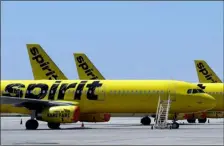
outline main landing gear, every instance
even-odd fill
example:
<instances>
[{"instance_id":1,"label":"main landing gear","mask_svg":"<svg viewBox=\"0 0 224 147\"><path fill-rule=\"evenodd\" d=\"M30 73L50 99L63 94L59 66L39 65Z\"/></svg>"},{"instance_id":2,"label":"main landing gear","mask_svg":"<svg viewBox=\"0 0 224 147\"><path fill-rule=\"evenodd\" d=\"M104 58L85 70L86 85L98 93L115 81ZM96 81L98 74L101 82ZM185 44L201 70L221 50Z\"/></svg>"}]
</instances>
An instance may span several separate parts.
<instances>
[{"instance_id":1,"label":"main landing gear","mask_svg":"<svg viewBox=\"0 0 224 147\"><path fill-rule=\"evenodd\" d=\"M27 130L36 130L38 128L39 124L37 120L33 119L29 119L26 123L26 125L25 125ZM47 124L50 129L60 129L60 123L52 123L48 122L48 124Z\"/></svg>"},{"instance_id":2,"label":"main landing gear","mask_svg":"<svg viewBox=\"0 0 224 147\"><path fill-rule=\"evenodd\" d=\"M39 124L37 120L35 119L36 117L36 111L33 110L31 114L31 119L30 119L26 122L25 126L27 130L36 130L38 128ZM56 123L48 122L48 127L51 129L60 129L60 123Z\"/></svg>"},{"instance_id":3,"label":"main landing gear","mask_svg":"<svg viewBox=\"0 0 224 147\"><path fill-rule=\"evenodd\" d=\"M31 113L31 119L28 120L25 125L27 130L36 130L38 128L39 124L37 120L35 120L36 115L36 111L34 110L32 110Z\"/></svg>"},{"instance_id":4,"label":"main landing gear","mask_svg":"<svg viewBox=\"0 0 224 147\"><path fill-rule=\"evenodd\" d=\"M198 119L198 123L206 123L207 119L208 118L203 118L205 119Z\"/></svg>"},{"instance_id":5,"label":"main landing gear","mask_svg":"<svg viewBox=\"0 0 224 147\"><path fill-rule=\"evenodd\" d=\"M39 125L38 121L34 119L31 119L27 121L25 125L27 130L36 130L37 129Z\"/></svg>"},{"instance_id":6,"label":"main landing gear","mask_svg":"<svg viewBox=\"0 0 224 147\"><path fill-rule=\"evenodd\" d=\"M48 122L48 127L51 129L60 129L60 123L52 123Z\"/></svg>"},{"instance_id":7,"label":"main landing gear","mask_svg":"<svg viewBox=\"0 0 224 147\"><path fill-rule=\"evenodd\" d=\"M187 122L190 123L196 123L196 119L187 119Z\"/></svg>"},{"instance_id":8,"label":"main landing gear","mask_svg":"<svg viewBox=\"0 0 224 147\"><path fill-rule=\"evenodd\" d=\"M198 119L198 123L206 123L207 119L208 118L203 118L205 119ZM187 119L187 122L190 123L196 123L196 119Z\"/></svg>"},{"instance_id":9,"label":"main landing gear","mask_svg":"<svg viewBox=\"0 0 224 147\"><path fill-rule=\"evenodd\" d=\"M147 116L143 117L141 120L141 124L144 125L150 125L151 123L151 119Z\"/></svg>"}]
</instances>

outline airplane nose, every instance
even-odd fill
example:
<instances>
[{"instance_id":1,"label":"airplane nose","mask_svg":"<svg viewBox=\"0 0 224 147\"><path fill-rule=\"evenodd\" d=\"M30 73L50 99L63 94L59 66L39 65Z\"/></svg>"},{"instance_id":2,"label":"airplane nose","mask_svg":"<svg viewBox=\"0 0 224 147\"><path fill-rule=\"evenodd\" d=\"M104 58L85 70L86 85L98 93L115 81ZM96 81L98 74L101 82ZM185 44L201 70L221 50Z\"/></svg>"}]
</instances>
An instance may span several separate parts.
<instances>
[{"instance_id":1,"label":"airplane nose","mask_svg":"<svg viewBox=\"0 0 224 147\"><path fill-rule=\"evenodd\" d=\"M204 93L203 95L202 93L202 98L196 102L199 104L201 104L201 107L206 110L210 110L214 108L216 105L216 99L212 96L208 94Z\"/></svg>"}]
</instances>

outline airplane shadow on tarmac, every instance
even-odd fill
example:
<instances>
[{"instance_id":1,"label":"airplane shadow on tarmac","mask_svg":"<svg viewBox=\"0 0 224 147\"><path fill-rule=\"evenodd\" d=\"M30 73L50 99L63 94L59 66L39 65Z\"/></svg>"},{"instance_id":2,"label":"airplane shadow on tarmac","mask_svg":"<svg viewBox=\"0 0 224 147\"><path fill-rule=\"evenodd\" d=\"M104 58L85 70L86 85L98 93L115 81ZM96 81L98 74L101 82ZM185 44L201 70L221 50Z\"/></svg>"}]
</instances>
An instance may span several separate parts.
<instances>
[{"instance_id":1,"label":"airplane shadow on tarmac","mask_svg":"<svg viewBox=\"0 0 224 147\"><path fill-rule=\"evenodd\" d=\"M123 124L119 125L120 124L114 124L113 127L106 127L105 124L103 128L93 127L95 126L91 127L72 127L56 129L52 129L46 128L42 129L42 128L35 130L26 130L24 126L24 129L1 129L1 131L40 131L47 130L51 131L68 130L87 130L91 129L106 130L115 129L122 130L129 129L127 130L133 129L131 130L140 129L146 129L151 130L151 125L149 126L144 126L140 124L140 125L127 124ZM213 128L205 127L208 125L224 125L224 124L179 124L182 125L188 125L190 126L186 128L181 128L181 127L178 129L171 129L174 130L184 130L188 129L192 130L199 129L216 129L212 127ZM201 128L189 127L191 126L196 126L198 125L202 125L206 126L202 128L200 127ZM139 128L131 128L135 126ZM140 128L138 127L143 126ZM112 124L108 125L111 126L111 125Z\"/></svg>"}]
</instances>

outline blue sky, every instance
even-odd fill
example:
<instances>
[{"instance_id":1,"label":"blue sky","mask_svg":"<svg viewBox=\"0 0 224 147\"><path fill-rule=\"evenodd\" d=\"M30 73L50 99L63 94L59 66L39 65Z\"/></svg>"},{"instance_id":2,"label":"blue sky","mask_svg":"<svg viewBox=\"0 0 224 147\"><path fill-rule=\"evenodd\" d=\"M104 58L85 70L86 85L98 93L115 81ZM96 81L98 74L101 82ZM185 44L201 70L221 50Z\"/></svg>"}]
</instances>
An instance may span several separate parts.
<instances>
[{"instance_id":1,"label":"blue sky","mask_svg":"<svg viewBox=\"0 0 224 147\"><path fill-rule=\"evenodd\" d=\"M1 78L5 80L14 79L33 79L31 68L26 47L26 43L39 43L51 57L69 79L77 79L78 77L72 53L77 52L85 52L87 55L106 78L111 79L173 79L197 82L197 75L195 69L193 59L205 59L218 75L223 79L223 2L217 2L115 2L40 2L2 2L1 17Z\"/></svg>"}]
</instances>

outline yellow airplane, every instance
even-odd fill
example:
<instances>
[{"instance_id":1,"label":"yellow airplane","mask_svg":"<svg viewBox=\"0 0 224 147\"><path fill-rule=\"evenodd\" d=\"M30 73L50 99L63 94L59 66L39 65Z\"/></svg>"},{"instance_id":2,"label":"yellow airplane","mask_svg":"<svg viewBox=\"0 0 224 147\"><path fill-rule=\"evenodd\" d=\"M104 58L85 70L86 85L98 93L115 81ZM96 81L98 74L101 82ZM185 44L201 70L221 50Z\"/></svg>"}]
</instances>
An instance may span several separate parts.
<instances>
[{"instance_id":1,"label":"yellow airplane","mask_svg":"<svg viewBox=\"0 0 224 147\"><path fill-rule=\"evenodd\" d=\"M223 93L224 95L223 83L220 79L216 74L204 60L196 60L194 61L196 69L196 70L198 77L200 83L198 83L198 86L204 90L207 93L211 95L216 98L217 102L217 105L213 109L206 112L200 113L188 114L184 114L186 115L180 114L180 116L178 117L186 118L189 123L195 123L197 118L199 123L205 123L207 120L207 118L224 118L224 100Z\"/></svg>"},{"instance_id":2,"label":"yellow airplane","mask_svg":"<svg viewBox=\"0 0 224 147\"><path fill-rule=\"evenodd\" d=\"M170 95L172 102L170 110L171 114L200 112L201 111L209 110L216 106L216 100L211 96L205 93L195 85L187 82L172 80L1 80L1 105L11 105L14 107L22 107L21 113L31 115L31 119L26 122L26 129L38 129L38 120L47 122L50 129L58 129L61 123L91 122L97 122L109 121L111 115L104 115L103 121L99 114L116 113L156 113L157 107L158 99L166 100ZM179 124L174 120L173 124L174 128L179 128ZM0 113L5 113L2 109Z\"/></svg>"},{"instance_id":3,"label":"yellow airplane","mask_svg":"<svg viewBox=\"0 0 224 147\"><path fill-rule=\"evenodd\" d=\"M174 114L192 112L198 112L211 109L216 106L216 100L211 96L205 93L195 85L183 81L167 80L61 80L66 78L60 70L56 69L56 65L51 62L49 57L44 55L38 46L27 45L30 56L31 64L36 64L35 68L39 68L38 72L42 76L36 75L35 77L35 69L33 68L35 80L15 80L1 81L1 107L1 112L5 114L5 111L13 113L14 112L31 115L31 119L26 122L26 129L38 129L38 120L48 122L48 127L52 129L58 129L61 123L74 123L78 121L83 122L106 122L110 120L110 115L107 113L155 113L159 97L166 100L169 94L171 97L172 103L170 112ZM87 76L95 76L88 71L86 71ZM180 126L174 121L173 125L177 128ZM79 66L83 68L85 66ZM194 91L191 93L188 91Z\"/></svg>"},{"instance_id":4,"label":"yellow airplane","mask_svg":"<svg viewBox=\"0 0 224 147\"><path fill-rule=\"evenodd\" d=\"M43 65L44 62L49 64L48 65L50 69L50 71L55 71L54 73L57 75L58 79L62 80L66 80L67 78L61 71L48 55L46 53L40 45L36 44L28 44L27 47L29 55L30 61L32 67L35 80L46 79L48 79L46 72L43 70L38 61L40 60ZM87 79L88 80L96 79L103 80L105 79L102 75L94 65L88 58L85 54L81 53L78 53L74 54L77 70L78 71L79 79L83 80ZM135 114L129 113L124 113L126 114L118 113L114 113L110 115L113 117L116 116L120 117L122 116L126 117L135 116L145 116L141 119L141 123L144 125L150 125L151 121L151 120L148 116L150 115L147 113L142 113L144 114L138 113L133 113ZM206 121L205 116L207 116L203 113L201 114L191 114L193 115L187 114L179 114L177 118L178 119L187 119L189 123L190 121L191 123L192 117L194 117L199 118L199 122L201 122ZM174 116L174 114L170 114L168 119L172 119ZM37 56L38 57L34 56L34 53L33 49L36 52L38 52ZM38 60L38 58L42 58L40 59ZM155 113L154 115L151 116L155 116Z\"/></svg>"}]
</instances>

